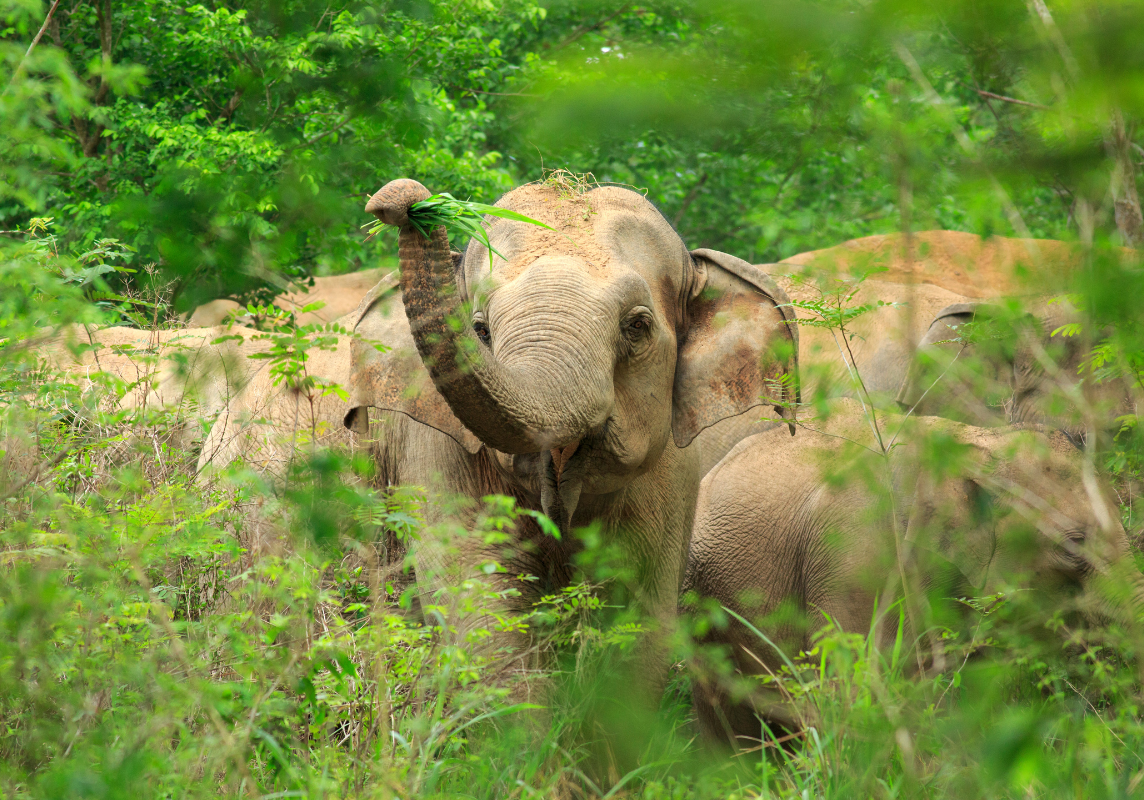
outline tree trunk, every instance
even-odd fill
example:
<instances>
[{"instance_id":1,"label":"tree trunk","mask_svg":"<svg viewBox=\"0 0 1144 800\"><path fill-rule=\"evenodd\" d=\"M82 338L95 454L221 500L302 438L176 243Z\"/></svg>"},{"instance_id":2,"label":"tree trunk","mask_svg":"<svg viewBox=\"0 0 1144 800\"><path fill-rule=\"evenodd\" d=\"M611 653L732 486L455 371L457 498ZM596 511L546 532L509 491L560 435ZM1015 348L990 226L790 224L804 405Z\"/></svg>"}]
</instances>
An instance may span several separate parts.
<instances>
[{"instance_id":1,"label":"tree trunk","mask_svg":"<svg viewBox=\"0 0 1144 800\"><path fill-rule=\"evenodd\" d=\"M110 85L107 75L112 63L113 37L111 0L97 0L96 5L101 55L101 72L92 102L92 106L100 106L104 104L110 91ZM105 129L100 123L77 116L74 120L73 126L77 134L84 157L92 158L97 155L102 134ZM102 182L101 190L106 190L106 177Z\"/></svg>"},{"instance_id":2,"label":"tree trunk","mask_svg":"<svg viewBox=\"0 0 1144 800\"><path fill-rule=\"evenodd\" d=\"M1116 225L1126 245L1132 247L1140 247L1144 242L1144 214L1142 214L1136 182L1136 167L1132 150L1132 129L1126 124L1120 111L1115 109L1107 143L1107 147L1114 162L1111 181L1111 190L1114 201Z\"/></svg>"}]
</instances>

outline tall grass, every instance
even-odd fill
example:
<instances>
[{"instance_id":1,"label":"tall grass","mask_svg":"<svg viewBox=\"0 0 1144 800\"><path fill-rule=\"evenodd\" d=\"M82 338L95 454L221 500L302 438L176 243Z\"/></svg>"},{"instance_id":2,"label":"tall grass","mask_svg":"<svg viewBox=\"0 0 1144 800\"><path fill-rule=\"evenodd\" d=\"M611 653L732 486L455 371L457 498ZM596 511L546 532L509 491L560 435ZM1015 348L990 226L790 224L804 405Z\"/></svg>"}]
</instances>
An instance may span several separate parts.
<instances>
[{"instance_id":1,"label":"tall grass","mask_svg":"<svg viewBox=\"0 0 1144 800\"><path fill-rule=\"evenodd\" d=\"M479 582L447 587L439 597L415 599L401 548L420 537L449 535L422 522L423 493L414 486L382 493L368 488L372 465L363 453L312 451L300 458L286 492L241 464L208 483L196 475L186 439L170 435L185 409L124 410L122 381L77 381L34 360L40 327L12 331L0 354L5 476L0 501L0 789L10 797L512 797L749 798L764 797L1128 797L1138 795L1144 778L1144 738L1137 633L1113 626L1094 633L1019 591L974 604L962 625L942 630L948 669L918 677L897 648L880 652L871 637L825 630L769 682L796 702L807 726L793 735L777 731L736 756L697 739L688 680L693 663L718 666L723 656L694 643L711 626L727 623L726 610L709 606L684 620L674 633L676 667L660 708L640 710L630 703L630 658L642 621L623 605L624 586L597 530L583 530L578 582L516 617L489 613L498 597ZM510 498L487 498L475 529L453 535L485 536L513 525L518 513ZM520 654L488 649L481 642L506 624L532 633L529 670L520 670ZM443 628L431 605L455 605L464 596L470 624ZM54 289L47 298L25 291L29 304L67 301L77 316L88 313L82 299Z\"/></svg>"},{"instance_id":2,"label":"tall grass","mask_svg":"<svg viewBox=\"0 0 1144 800\"><path fill-rule=\"evenodd\" d=\"M480 625L465 640L417 617L402 594L401 563L385 564L376 543L391 535L418 536L415 495L377 496L356 481L370 470L360 457L319 453L298 471L290 497L278 496L254 474L237 471L209 487L196 484L187 466L186 458L159 451L131 420L103 420L96 436L72 429L92 422L76 418L44 425L38 448L51 461L60 446L69 454L4 503L0 630L0 780L9 796L464 797L612 797L1131 796L1144 772L1135 648L1127 634L1109 630L1101 642L1056 633L1064 620L1023 606L1020 593L979 612L969 638L950 632L950 671L924 679L912 678L896 654L875 651L870 638L825 631L812 651L776 680L813 710L813 724L800 736L733 757L698 742L691 722L686 668L692 650L681 630L676 674L659 712L639 717L627 713L623 666L632 620L609 607L608 594L583 583L544 603L529 617L552 689L541 712L521 705L512 687L539 676L512 674L506 656L472 647ZM335 541L318 535L329 518L344 520ZM691 622L700 628L719 615L717 608ZM471 601L473 586L455 587Z\"/></svg>"}]
</instances>

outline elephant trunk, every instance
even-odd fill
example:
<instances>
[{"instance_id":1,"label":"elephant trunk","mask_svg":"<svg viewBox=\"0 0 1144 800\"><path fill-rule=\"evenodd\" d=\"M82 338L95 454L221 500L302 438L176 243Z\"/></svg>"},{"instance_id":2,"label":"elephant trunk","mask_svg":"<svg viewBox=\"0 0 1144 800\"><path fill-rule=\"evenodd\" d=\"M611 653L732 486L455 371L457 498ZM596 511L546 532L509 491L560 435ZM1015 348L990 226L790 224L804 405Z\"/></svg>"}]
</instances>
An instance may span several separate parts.
<instances>
[{"instance_id":1,"label":"elephant trunk","mask_svg":"<svg viewBox=\"0 0 1144 800\"><path fill-rule=\"evenodd\" d=\"M480 343L468 319L444 227L437 225L426 239L408 220L410 206L431 196L427 189L416 181L404 179L388 183L371 198L365 210L399 229L399 255L404 306L417 349L438 390L461 422L486 445L509 454L533 453L566 447L584 436L589 426L604 422L597 409L568 408L568 393L544 392L544 387L560 386L554 375L542 381L530 370L517 374L495 360L490 349Z\"/></svg>"}]
</instances>

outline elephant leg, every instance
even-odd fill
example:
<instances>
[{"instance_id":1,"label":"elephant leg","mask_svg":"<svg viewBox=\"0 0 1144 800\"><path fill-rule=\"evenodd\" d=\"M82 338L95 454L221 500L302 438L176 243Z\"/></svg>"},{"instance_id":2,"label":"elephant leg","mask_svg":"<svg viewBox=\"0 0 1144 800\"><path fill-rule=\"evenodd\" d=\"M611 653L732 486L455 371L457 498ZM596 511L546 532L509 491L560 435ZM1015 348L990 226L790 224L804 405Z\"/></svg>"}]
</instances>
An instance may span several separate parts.
<instances>
[{"instance_id":1,"label":"elephant leg","mask_svg":"<svg viewBox=\"0 0 1144 800\"><path fill-rule=\"evenodd\" d=\"M626 523L617 524L614 534L624 556L624 563L635 567L630 594L635 606L641 613L646 631L636 645L632 699L648 707L657 706L668 678L672 659L672 641L677 631L677 610L695 511L693 502L687 502L698 492L698 465L700 454L697 447L680 449L669 443L656 469L632 482L627 490Z\"/></svg>"},{"instance_id":2,"label":"elephant leg","mask_svg":"<svg viewBox=\"0 0 1144 800\"><path fill-rule=\"evenodd\" d=\"M767 725L775 737L801 729L794 711L776 689L759 687L750 695L736 702L718 681L693 679L691 683L693 708L703 740L709 743L720 743L735 750L747 750L755 747L766 738L762 725Z\"/></svg>"},{"instance_id":3,"label":"elephant leg","mask_svg":"<svg viewBox=\"0 0 1144 800\"><path fill-rule=\"evenodd\" d=\"M506 611L503 603L488 602L502 587L497 587L483 568L499 556L485 547L478 528L481 514L480 497L504 491L480 478L489 472L478 462L484 454L469 455L451 436L400 413L370 408L367 444L378 470L373 481L380 488L404 487L425 492L423 500L407 511L421 517L424 523L415 530L407 555L416 575L417 603L425 623L439 627L452 643L460 645L479 640L483 655L501 645L485 643L481 631L495 627L493 617Z\"/></svg>"}]
</instances>

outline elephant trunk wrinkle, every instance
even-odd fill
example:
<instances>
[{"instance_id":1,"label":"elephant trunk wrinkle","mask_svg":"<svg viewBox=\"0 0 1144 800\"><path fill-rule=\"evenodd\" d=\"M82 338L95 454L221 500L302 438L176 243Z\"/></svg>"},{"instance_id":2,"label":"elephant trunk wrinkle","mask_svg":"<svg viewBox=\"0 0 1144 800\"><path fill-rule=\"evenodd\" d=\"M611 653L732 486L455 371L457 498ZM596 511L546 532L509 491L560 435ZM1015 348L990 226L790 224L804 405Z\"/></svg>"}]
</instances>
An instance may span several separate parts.
<instances>
[{"instance_id":1,"label":"elephant trunk wrinkle","mask_svg":"<svg viewBox=\"0 0 1144 800\"><path fill-rule=\"evenodd\" d=\"M428 198L430 192L414 181L399 180L386 185L371 199L368 209L386 223L399 227L402 298L416 347L435 385L461 423L486 445L506 453L526 453L546 450L555 442L567 441L596 416L570 403L566 386L563 397L555 387L538 391L536 383L521 382L530 371L519 374L483 351L475 334L464 325L458 332L451 320L464 315L460 300L464 287L458 285L444 228L437 226L427 239L408 223L408 209L414 202Z\"/></svg>"}]
</instances>

